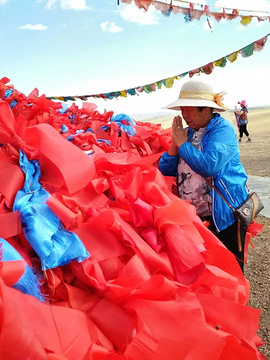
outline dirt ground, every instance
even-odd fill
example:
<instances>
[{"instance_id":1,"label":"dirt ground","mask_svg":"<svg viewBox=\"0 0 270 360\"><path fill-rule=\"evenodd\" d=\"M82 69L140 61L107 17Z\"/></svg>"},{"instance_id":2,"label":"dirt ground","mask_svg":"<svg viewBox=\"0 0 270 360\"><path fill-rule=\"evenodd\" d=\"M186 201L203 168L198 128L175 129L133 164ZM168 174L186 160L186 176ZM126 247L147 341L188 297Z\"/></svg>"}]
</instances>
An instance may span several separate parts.
<instances>
[{"instance_id":1,"label":"dirt ground","mask_svg":"<svg viewBox=\"0 0 270 360\"><path fill-rule=\"evenodd\" d=\"M250 298L249 305L262 310L260 321L260 329L257 334L262 338L264 342L269 342L259 349L265 355L267 359L270 359L270 293L269 289L270 283L270 219L259 215L255 220L264 225L263 232L253 239L251 239L256 249L249 248L247 264L245 266L245 275L250 283ZM252 141L249 143L245 143L246 139L244 137L242 142L239 144L240 152L240 158L245 168L248 175L266 176L270 177L270 109L266 109L262 111L250 111L248 129Z\"/></svg>"},{"instance_id":2,"label":"dirt ground","mask_svg":"<svg viewBox=\"0 0 270 360\"><path fill-rule=\"evenodd\" d=\"M250 281L250 300L248 305L254 308L261 309L260 323L260 327L258 334L266 344L260 347L260 351L265 355L267 359L270 359L270 294L269 290L270 282L270 229L270 219L263 216L258 215L256 221L264 225L263 232L256 237L252 239L252 242L255 247L255 250L250 246L248 253L248 259L244 270L246 278Z\"/></svg>"},{"instance_id":3,"label":"dirt ground","mask_svg":"<svg viewBox=\"0 0 270 360\"><path fill-rule=\"evenodd\" d=\"M258 111L250 111L248 115L249 115L248 131L252 140L250 143L245 143L246 139L245 134L241 142L239 145L241 157L240 158L245 168L248 175L266 176L270 177L270 142L269 144L270 136L270 109L266 109Z\"/></svg>"}]
</instances>

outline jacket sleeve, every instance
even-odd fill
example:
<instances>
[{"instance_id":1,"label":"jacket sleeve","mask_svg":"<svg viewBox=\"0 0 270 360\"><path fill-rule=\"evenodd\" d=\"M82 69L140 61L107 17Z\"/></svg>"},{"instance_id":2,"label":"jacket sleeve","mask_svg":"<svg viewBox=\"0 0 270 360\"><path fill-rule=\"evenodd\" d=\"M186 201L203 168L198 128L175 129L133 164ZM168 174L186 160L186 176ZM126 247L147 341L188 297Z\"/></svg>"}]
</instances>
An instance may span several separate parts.
<instances>
[{"instance_id":1,"label":"jacket sleeve","mask_svg":"<svg viewBox=\"0 0 270 360\"><path fill-rule=\"evenodd\" d=\"M204 177L210 177L215 175L234 157L239 153L237 138L234 128L231 124L224 122L216 126L211 129L206 142L202 151L198 150L188 142L181 145L178 150L179 156L197 173Z\"/></svg>"},{"instance_id":2,"label":"jacket sleeve","mask_svg":"<svg viewBox=\"0 0 270 360\"><path fill-rule=\"evenodd\" d=\"M178 155L172 156L169 155L168 152L164 152L166 153L163 153L159 161L159 169L163 175L170 176L177 176L177 171L178 157L179 159Z\"/></svg>"}]
</instances>

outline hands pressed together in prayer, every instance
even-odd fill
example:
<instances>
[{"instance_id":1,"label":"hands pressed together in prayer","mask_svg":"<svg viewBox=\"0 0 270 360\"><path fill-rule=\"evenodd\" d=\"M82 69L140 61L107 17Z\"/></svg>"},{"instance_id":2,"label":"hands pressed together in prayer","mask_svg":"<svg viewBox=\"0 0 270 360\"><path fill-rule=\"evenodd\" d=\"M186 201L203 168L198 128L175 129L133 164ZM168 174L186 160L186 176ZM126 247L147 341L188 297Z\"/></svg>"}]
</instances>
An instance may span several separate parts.
<instances>
[{"instance_id":1,"label":"hands pressed together in prayer","mask_svg":"<svg viewBox=\"0 0 270 360\"><path fill-rule=\"evenodd\" d=\"M172 142L178 147L180 146L187 141L187 133L188 129L183 129L183 125L181 115L180 117L179 115L174 117L172 127Z\"/></svg>"},{"instance_id":2,"label":"hands pressed together in prayer","mask_svg":"<svg viewBox=\"0 0 270 360\"><path fill-rule=\"evenodd\" d=\"M181 115L180 117L179 115L174 117L172 125L172 143L170 148L168 151L169 155L173 156L178 154L178 149L181 145L187 141L187 133L188 129L183 130L183 125Z\"/></svg>"}]
</instances>

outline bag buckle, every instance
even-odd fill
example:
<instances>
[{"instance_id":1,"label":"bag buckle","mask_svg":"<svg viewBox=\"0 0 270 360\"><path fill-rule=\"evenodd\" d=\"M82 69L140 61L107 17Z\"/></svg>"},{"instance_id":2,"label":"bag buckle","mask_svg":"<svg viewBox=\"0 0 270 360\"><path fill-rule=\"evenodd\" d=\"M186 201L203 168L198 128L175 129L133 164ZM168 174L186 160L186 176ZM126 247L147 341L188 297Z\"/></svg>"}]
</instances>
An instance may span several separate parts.
<instances>
[{"instance_id":1,"label":"bag buckle","mask_svg":"<svg viewBox=\"0 0 270 360\"><path fill-rule=\"evenodd\" d=\"M247 216L251 215L250 214L250 209L246 207L242 209L242 213Z\"/></svg>"}]
</instances>

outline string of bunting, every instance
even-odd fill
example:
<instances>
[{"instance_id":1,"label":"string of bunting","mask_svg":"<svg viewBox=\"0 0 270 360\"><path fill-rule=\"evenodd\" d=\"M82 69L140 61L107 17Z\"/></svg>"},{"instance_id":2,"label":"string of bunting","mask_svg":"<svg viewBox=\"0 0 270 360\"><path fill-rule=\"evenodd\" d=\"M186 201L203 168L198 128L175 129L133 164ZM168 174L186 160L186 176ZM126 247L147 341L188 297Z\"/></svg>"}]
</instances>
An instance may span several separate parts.
<instances>
[{"instance_id":1,"label":"string of bunting","mask_svg":"<svg viewBox=\"0 0 270 360\"><path fill-rule=\"evenodd\" d=\"M261 51L264 47L270 33L258 40L234 52L219 59L197 68L171 77L160 80L150 84L143 85L133 88L105 93L87 95L77 96L58 96L46 97L49 99L54 100L67 101L69 100L74 101L79 99L85 101L90 97L95 98L102 98L106 100L109 100L120 97L126 97L129 95L138 95L143 92L150 93L165 86L167 88L171 88L174 84L174 80L179 80L188 75L189 75L190 79L193 75L203 73L208 75L212 73L215 67L219 67L224 68L228 61L232 63L237 60L238 56L240 55L245 58L253 55L253 51Z\"/></svg>"},{"instance_id":2,"label":"string of bunting","mask_svg":"<svg viewBox=\"0 0 270 360\"><path fill-rule=\"evenodd\" d=\"M180 1L182 5L187 3L187 7L179 5L179 0L158 0L134 0L135 4L138 8L143 8L146 12L152 4L157 10L161 11L163 15L168 16L172 13L176 14L178 13L182 13L186 22L192 21L193 19L200 20L201 16L213 17L215 20L220 21L221 19L232 20L238 17L241 17L240 23L246 26L253 20L251 19L256 17L259 22L268 20L270 21L270 11L265 11L249 10L220 7L213 5L204 5L196 3L185 1ZM122 3L131 4L132 0L121 0ZM198 7L201 9L196 9Z\"/></svg>"}]
</instances>

